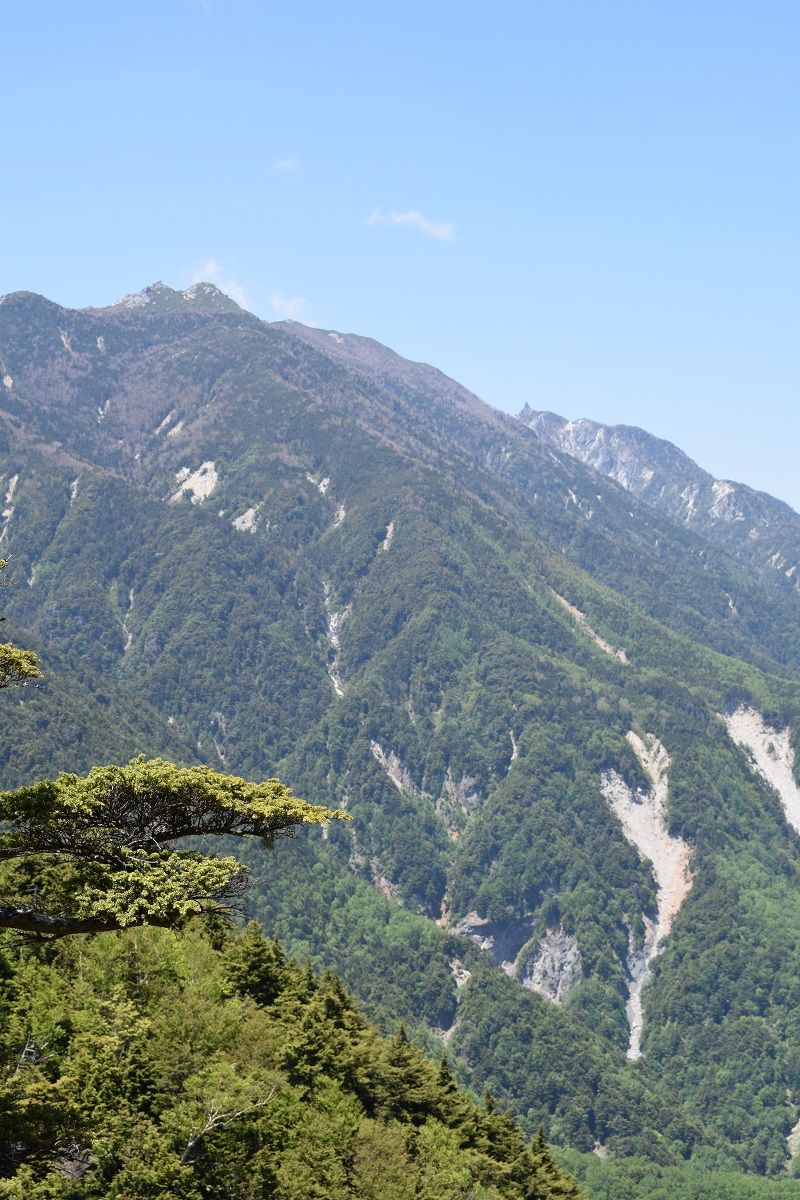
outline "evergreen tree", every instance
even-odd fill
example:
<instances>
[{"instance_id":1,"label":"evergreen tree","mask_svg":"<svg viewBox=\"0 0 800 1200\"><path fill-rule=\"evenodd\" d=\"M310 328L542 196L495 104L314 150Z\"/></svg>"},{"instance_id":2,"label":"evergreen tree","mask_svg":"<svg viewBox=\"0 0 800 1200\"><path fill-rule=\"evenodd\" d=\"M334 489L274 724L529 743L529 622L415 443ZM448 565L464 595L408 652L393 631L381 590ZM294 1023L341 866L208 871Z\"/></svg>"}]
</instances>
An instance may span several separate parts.
<instances>
[{"instance_id":1,"label":"evergreen tree","mask_svg":"<svg viewBox=\"0 0 800 1200\"><path fill-rule=\"evenodd\" d=\"M232 940L225 950L224 955L226 980L230 991L249 996L258 1004L265 1007L273 1003L281 993L287 981L286 959L279 942L266 939L258 922L250 920L241 936Z\"/></svg>"},{"instance_id":2,"label":"evergreen tree","mask_svg":"<svg viewBox=\"0 0 800 1200\"><path fill-rule=\"evenodd\" d=\"M103 938L79 937L28 945L9 958L0 998L1 1054L5 1085L0 1091L0 1200L311 1200L565 1200L577 1196L539 1140L531 1151L507 1117L482 1109L456 1088L446 1064L427 1061L401 1028L387 1039L366 1023L339 982L286 958L253 927L229 936L219 949L197 922L178 935L155 929L126 930ZM266 969L269 1003L232 986L232 970L242 973L247 962ZM281 991L272 995L274 962L280 962Z\"/></svg>"},{"instance_id":3,"label":"evergreen tree","mask_svg":"<svg viewBox=\"0 0 800 1200\"><path fill-rule=\"evenodd\" d=\"M136 758L125 767L96 767L84 778L69 773L15 791L0 793L0 862L13 865L4 878L6 901L0 905L0 928L13 928L48 937L103 932L143 924L176 926L195 913L220 911L220 906L242 894L247 874L236 858L223 858L173 846L190 836L229 835L258 837L266 847L296 826L343 818L344 814L302 802L275 778L257 785L201 766L181 769L165 761Z\"/></svg>"}]
</instances>

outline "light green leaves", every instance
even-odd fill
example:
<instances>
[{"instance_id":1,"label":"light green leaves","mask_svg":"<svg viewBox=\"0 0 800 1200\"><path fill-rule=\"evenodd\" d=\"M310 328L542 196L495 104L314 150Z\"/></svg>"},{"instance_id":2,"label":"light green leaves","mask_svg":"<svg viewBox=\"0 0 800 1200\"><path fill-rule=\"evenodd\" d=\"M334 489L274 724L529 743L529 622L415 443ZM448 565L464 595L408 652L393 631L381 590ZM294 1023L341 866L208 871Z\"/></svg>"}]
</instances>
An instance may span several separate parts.
<instances>
[{"instance_id":1,"label":"light green leaves","mask_svg":"<svg viewBox=\"0 0 800 1200\"><path fill-rule=\"evenodd\" d=\"M16 904L0 905L0 927L20 928L52 936L70 932L95 932L142 924L173 925L242 893L245 871L236 860L172 847L178 840L200 835L256 836L267 845L300 825L343 819L344 813L306 804L275 778L255 784L202 766L181 769L164 760L138 758L125 765L96 767L85 778L66 773L15 792L0 793L0 861L19 860L64 868L47 896L32 909L19 898Z\"/></svg>"}]
</instances>

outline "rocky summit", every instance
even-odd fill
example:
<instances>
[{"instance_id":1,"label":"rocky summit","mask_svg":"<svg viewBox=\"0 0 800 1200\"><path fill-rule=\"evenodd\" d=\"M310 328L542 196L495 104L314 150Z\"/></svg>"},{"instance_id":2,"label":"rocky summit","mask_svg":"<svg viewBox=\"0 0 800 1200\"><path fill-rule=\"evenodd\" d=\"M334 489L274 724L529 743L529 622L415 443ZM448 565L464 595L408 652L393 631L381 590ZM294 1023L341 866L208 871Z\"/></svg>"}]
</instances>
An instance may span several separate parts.
<instances>
[{"instance_id":1,"label":"rocky summit","mask_svg":"<svg viewBox=\"0 0 800 1200\"><path fill-rule=\"evenodd\" d=\"M569 421L552 413L535 411L526 405L517 418L546 443L621 484L624 488L676 522L697 531L757 571L763 581L779 591L797 593L800 588L800 517L787 504L743 484L714 478L674 445L633 426L606 426L587 419Z\"/></svg>"}]
</instances>

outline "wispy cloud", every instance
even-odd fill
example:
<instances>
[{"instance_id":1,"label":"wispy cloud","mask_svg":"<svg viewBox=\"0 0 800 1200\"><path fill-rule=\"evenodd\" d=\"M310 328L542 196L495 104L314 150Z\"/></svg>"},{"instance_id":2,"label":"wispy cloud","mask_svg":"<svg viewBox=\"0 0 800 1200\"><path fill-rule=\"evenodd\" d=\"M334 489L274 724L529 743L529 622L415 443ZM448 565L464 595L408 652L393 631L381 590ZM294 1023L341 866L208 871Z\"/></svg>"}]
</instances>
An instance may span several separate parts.
<instances>
[{"instance_id":1,"label":"wispy cloud","mask_svg":"<svg viewBox=\"0 0 800 1200\"><path fill-rule=\"evenodd\" d=\"M296 170L300 164L299 158L292 156L287 157L275 160L273 164L273 170L280 172L291 172Z\"/></svg>"},{"instance_id":2,"label":"wispy cloud","mask_svg":"<svg viewBox=\"0 0 800 1200\"><path fill-rule=\"evenodd\" d=\"M213 283L243 308L251 308L247 292L243 285L215 259L207 259L193 272L189 283L190 285L201 282L208 282Z\"/></svg>"},{"instance_id":3,"label":"wispy cloud","mask_svg":"<svg viewBox=\"0 0 800 1200\"><path fill-rule=\"evenodd\" d=\"M369 225L380 225L409 226L426 236L439 240L450 242L455 241L455 227L453 223L427 217L417 210L409 210L404 212L386 211L377 208L366 218L365 223Z\"/></svg>"},{"instance_id":4,"label":"wispy cloud","mask_svg":"<svg viewBox=\"0 0 800 1200\"><path fill-rule=\"evenodd\" d=\"M280 319L299 320L303 314L307 303L306 298L296 297L288 297L279 291L274 291L268 296L268 301L274 315Z\"/></svg>"}]
</instances>

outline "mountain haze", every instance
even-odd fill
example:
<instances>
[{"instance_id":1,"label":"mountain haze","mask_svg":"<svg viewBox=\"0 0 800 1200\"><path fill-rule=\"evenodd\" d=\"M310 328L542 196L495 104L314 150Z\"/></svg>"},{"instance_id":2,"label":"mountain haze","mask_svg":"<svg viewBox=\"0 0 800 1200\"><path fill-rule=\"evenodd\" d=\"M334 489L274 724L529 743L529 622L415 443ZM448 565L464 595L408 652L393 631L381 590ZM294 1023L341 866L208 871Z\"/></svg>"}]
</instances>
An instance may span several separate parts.
<instances>
[{"instance_id":1,"label":"mountain haze","mask_svg":"<svg viewBox=\"0 0 800 1200\"><path fill-rule=\"evenodd\" d=\"M402 1018L435 1049L445 1045L460 1078L511 1103L526 1128L580 1149L778 1174L788 1166L800 1101L800 816L794 755L800 726L800 609L791 564L797 517L778 502L738 485L714 513L714 482L677 451L637 432L566 431L559 418L528 412L519 420L496 411L432 367L407 361L369 338L257 319L204 283L178 293L158 284L107 309L70 310L27 292L0 302L0 482L5 498L0 537L19 579L7 606L24 642L83 677L88 696L109 695L107 758L138 749L203 760L244 775L279 775L308 801L346 808L353 824L296 838L270 855L246 851L257 877L250 908L293 951L334 967L384 1026ZM46 757L25 751L40 693L7 705L6 786L42 771L89 766L101 740L89 700L73 714L81 734L48 740ZM788 570L769 568L772 553L784 554ZM697 487L693 514L679 496ZM727 499L744 518L727 521Z\"/></svg>"}]
</instances>

